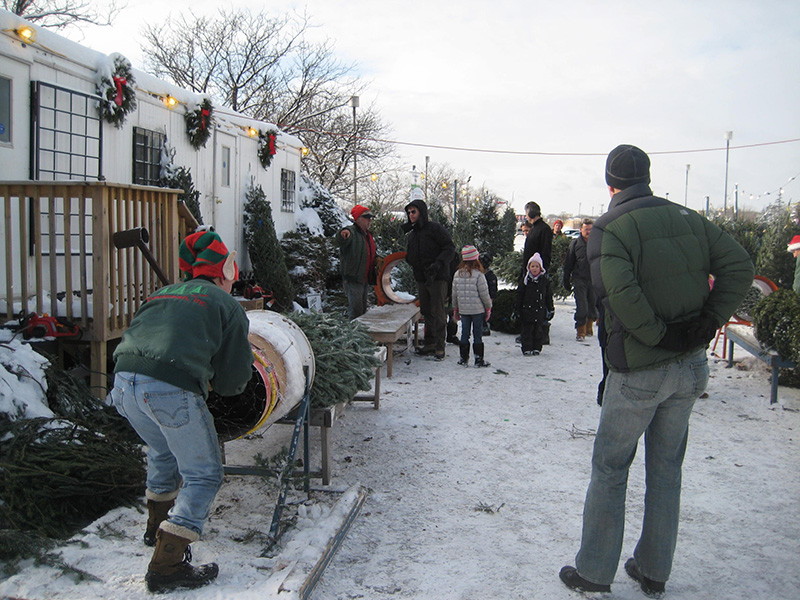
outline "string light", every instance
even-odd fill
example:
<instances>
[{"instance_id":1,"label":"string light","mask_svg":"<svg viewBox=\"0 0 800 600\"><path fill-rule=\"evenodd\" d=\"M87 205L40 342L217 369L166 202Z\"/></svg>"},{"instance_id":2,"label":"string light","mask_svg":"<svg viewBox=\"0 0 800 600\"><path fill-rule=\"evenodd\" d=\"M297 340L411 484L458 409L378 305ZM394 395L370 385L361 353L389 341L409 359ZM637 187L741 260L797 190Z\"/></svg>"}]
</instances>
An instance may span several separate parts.
<instances>
[{"instance_id":1,"label":"string light","mask_svg":"<svg viewBox=\"0 0 800 600\"><path fill-rule=\"evenodd\" d=\"M26 25L19 28L14 31L23 41L27 43L31 43L35 42L36 38L36 32L34 28Z\"/></svg>"}]
</instances>

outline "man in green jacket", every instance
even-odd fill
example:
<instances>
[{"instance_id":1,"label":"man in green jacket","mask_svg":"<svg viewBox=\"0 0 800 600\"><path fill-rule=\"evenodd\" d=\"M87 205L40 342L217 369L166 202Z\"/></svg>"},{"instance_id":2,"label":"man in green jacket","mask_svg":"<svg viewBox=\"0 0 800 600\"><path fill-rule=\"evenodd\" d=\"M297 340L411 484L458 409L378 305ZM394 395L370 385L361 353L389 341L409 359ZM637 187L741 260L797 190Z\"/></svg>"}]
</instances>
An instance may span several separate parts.
<instances>
[{"instance_id":1,"label":"man in green jacket","mask_svg":"<svg viewBox=\"0 0 800 600\"><path fill-rule=\"evenodd\" d=\"M348 300L348 318L352 320L364 314L367 309L368 288L377 283L376 264L376 244L369 230L374 215L365 206L357 205L350 211L354 224L340 230L336 237L340 250L340 270L343 281L343 287Z\"/></svg>"},{"instance_id":2,"label":"man in green jacket","mask_svg":"<svg viewBox=\"0 0 800 600\"><path fill-rule=\"evenodd\" d=\"M210 385L222 397L241 394L252 377L253 354L248 339L249 321L242 307L229 293L238 276L234 252L229 252L217 234L211 231L200 231L187 236L180 246L179 257L180 269L187 274L187 281L165 286L150 296L137 312L114 353L115 367L114 387L108 396L117 411L127 419L147 446L147 467L146 490L148 521L144 539L146 545L155 547L145 579L150 592L162 592L178 588L196 588L211 582L218 575L218 566L214 563L193 567L184 556L188 545L200 538L213 501L223 481L223 468L219 442L212 417L205 403Z\"/></svg>"},{"instance_id":3,"label":"man in green jacket","mask_svg":"<svg viewBox=\"0 0 800 600\"><path fill-rule=\"evenodd\" d=\"M607 212L595 222L587 247L592 283L603 308L606 335L605 360L609 368L592 458L592 473L584 507L582 541L574 566L564 566L559 577L569 588L586 592L608 592L614 579L622 549L627 478L641 435L645 435L646 494L642 531L632 557L625 562L625 569L647 595L660 596L671 571L678 530L682 464L688 437L688 422L694 403L706 388L709 375L706 350L718 327L724 325L744 298L753 278L753 265L747 253L733 238L694 211L653 195L650 189L649 157L636 146L620 145L609 154L606 164L606 181L612 198ZM713 290L709 286L709 274L714 276Z\"/></svg>"}]
</instances>

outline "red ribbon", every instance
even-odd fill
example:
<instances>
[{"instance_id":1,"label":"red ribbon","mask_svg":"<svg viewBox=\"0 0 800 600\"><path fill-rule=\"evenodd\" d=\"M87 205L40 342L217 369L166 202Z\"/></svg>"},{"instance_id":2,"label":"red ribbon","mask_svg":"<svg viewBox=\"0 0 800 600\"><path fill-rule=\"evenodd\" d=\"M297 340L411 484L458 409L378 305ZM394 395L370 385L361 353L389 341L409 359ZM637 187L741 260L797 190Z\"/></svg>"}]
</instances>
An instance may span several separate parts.
<instances>
[{"instance_id":1,"label":"red ribbon","mask_svg":"<svg viewBox=\"0 0 800 600\"><path fill-rule=\"evenodd\" d=\"M275 155L276 153L275 142L276 136L273 134L269 134L268 137L268 150L270 155Z\"/></svg>"},{"instance_id":2,"label":"red ribbon","mask_svg":"<svg viewBox=\"0 0 800 600\"><path fill-rule=\"evenodd\" d=\"M127 84L127 79L115 76L113 78L116 87L116 91L115 104L120 107L122 106L123 102L123 90L122 86Z\"/></svg>"},{"instance_id":3,"label":"red ribbon","mask_svg":"<svg viewBox=\"0 0 800 600\"><path fill-rule=\"evenodd\" d=\"M205 130L207 126L206 123L206 117L210 116L210 111L206 109L201 109L201 130Z\"/></svg>"}]
</instances>

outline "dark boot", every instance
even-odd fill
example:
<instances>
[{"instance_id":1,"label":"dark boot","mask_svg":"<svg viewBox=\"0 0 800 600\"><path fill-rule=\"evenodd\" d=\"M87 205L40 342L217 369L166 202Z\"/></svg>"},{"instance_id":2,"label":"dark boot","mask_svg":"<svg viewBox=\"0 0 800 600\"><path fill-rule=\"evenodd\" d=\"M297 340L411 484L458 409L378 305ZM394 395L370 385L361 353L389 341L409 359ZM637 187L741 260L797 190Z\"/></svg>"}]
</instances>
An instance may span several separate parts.
<instances>
[{"instance_id":1,"label":"dark boot","mask_svg":"<svg viewBox=\"0 0 800 600\"><path fill-rule=\"evenodd\" d=\"M198 539L199 535L190 529L165 521L157 531L157 542L145 579L149 592L159 593L181 588L193 589L206 585L216 578L218 574L218 567L216 563L211 563L195 567L189 563L185 556L188 545Z\"/></svg>"},{"instance_id":2,"label":"dark boot","mask_svg":"<svg viewBox=\"0 0 800 600\"><path fill-rule=\"evenodd\" d=\"M469 343L459 343L460 356L460 360L458 362L459 365L467 365L469 360L469 355L470 347Z\"/></svg>"},{"instance_id":3,"label":"dark boot","mask_svg":"<svg viewBox=\"0 0 800 600\"><path fill-rule=\"evenodd\" d=\"M542 345L550 345L550 322L546 321L542 327Z\"/></svg>"},{"instance_id":4,"label":"dark boot","mask_svg":"<svg viewBox=\"0 0 800 600\"><path fill-rule=\"evenodd\" d=\"M146 491L146 500L148 512L148 518L145 532L143 538L145 545L152 547L156 545L156 533L161 523L168 519L168 511L174 506L175 500L178 494L178 490L172 492L160 494L152 492L148 488Z\"/></svg>"},{"instance_id":5,"label":"dark boot","mask_svg":"<svg viewBox=\"0 0 800 600\"><path fill-rule=\"evenodd\" d=\"M484 343L473 343L473 351L475 355L475 366L482 367L487 367L491 364L485 361L484 360Z\"/></svg>"}]
</instances>

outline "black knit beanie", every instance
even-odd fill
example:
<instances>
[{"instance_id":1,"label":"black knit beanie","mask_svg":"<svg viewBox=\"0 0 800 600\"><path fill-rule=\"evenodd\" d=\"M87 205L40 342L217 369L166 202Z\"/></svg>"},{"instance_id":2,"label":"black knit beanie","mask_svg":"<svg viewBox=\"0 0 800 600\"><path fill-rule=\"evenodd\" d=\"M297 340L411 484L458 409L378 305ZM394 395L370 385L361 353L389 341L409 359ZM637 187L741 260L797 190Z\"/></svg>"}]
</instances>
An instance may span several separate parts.
<instances>
[{"instance_id":1,"label":"black knit beanie","mask_svg":"<svg viewBox=\"0 0 800 600\"><path fill-rule=\"evenodd\" d=\"M608 185L616 189L622 190L640 183L651 183L649 170L650 160L646 153L637 147L623 144L618 146L609 153L606 163L605 179Z\"/></svg>"}]
</instances>

